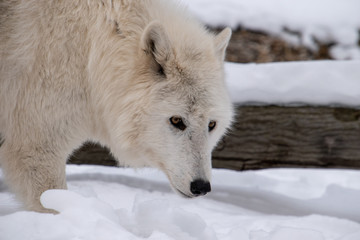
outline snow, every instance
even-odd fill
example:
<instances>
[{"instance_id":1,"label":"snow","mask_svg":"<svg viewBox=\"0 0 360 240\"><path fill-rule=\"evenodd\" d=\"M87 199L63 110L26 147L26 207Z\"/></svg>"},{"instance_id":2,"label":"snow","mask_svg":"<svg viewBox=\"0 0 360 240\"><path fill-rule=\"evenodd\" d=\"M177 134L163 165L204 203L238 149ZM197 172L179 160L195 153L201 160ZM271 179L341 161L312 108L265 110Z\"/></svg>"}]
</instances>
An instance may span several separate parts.
<instances>
[{"instance_id":1,"label":"snow","mask_svg":"<svg viewBox=\"0 0 360 240\"><path fill-rule=\"evenodd\" d=\"M49 190L42 195L41 200L44 206L57 210L60 213L56 215L22 211L12 195L2 185L0 193L0 240L27 239L46 240L89 239L195 239L286 240L290 239L325 240L358 240L360 236L360 210L358 206L360 199L360 172L351 170L277 169L241 172L213 169L212 192L204 197L193 199L185 199L172 192L165 175L155 169L142 169L138 170L97 166L81 166L67 165L68 190Z\"/></svg>"},{"instance_id":2,"label":"snow","mask_svg":"<svg viewBox=\"0 0 360 240\"><path fill-rule=\"evenodd\" d=\"M347 0L345 1L333 0L244 0L182 0L195 15L203 22L212 27L220 27L229 26L235 29L241 26L252 30L261 31L280 37L295 45L303 44L311 49L317 49L317 41L324 43L336 43L332 52L334 58L339 59L360 59L360 46L358 46L360 25L360 1L356 0Z\"/></svg>"},{"instance_id":3,"label":"snow","mask_svg":"<svg viewBox=\"0 0 360 240\"><path fill-rule=\"evenodd\" d=\"M226 63L225 68L228 87L233 102L244 104L253 103L287 105L302 105L306 104L315 105L342 105L360 108L360 61L308 61L306 62L297 62L277 63L255 64L246 64Z\"/></svg>"}]
</instances>

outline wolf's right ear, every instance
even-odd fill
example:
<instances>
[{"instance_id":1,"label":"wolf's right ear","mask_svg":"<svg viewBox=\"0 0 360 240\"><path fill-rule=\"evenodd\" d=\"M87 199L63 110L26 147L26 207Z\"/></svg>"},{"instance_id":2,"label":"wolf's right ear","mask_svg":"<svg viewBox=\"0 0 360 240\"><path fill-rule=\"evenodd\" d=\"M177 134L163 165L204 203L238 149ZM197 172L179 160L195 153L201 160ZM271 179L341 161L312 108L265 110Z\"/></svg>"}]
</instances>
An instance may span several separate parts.
<instances>
[{"instance_id":1,"label":"wolf's right ear","mask_svg":"<svg viewBox=\"0 0 360 240\"><path fill-rule=\"evenodd\" d=\"M215 47L216 53L220 60L223 61L225 57L225 52L232 34L232 32L230 28L228 27L223 30L217 35L215 37Z\"/></svg>"},{"instance_id":2,"label":"wolf's right ear","mask_svg":"<svg viewBox=\"0 0 360 240\"><path fill-rule=\"evenodd\" d=\"M142 35L141 40L141 44L140 46L143 51L153 59L153 66L158 73L164 75L164 70L165 64L168 60L170 56L171 48L170 41L166 32L162 24L156 21L153 21L146 27Z\"/></svg>"}]
</instances>

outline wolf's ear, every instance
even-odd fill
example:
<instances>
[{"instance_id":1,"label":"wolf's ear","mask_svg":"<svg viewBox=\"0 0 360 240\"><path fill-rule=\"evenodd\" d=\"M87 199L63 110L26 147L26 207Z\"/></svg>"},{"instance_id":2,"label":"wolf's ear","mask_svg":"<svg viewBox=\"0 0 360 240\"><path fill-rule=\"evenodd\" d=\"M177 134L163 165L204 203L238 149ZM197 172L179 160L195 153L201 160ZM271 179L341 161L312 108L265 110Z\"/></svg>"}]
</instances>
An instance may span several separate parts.
<instances>
[{"instance_id":1,"label":"wolf's ear","mask_svg":"<svg viewBox=\"0 0 360 240\"><path fill-rule=\"evenodd\" d=\"M170 41L166 32L162 24L156 21L149 23L145 29L142 35L141 40L141 49L148 55L152 58L153 62L153 66L159 74L164 74L164 66L170 55L171 49Z\"/></svg>"},{"instance_id":2,"label":"wolf's ear","mask_svg":"<svg viewBox=\"0 0 360 240\"><path fill-rule=\"evenodd\" d=\"M215 42L215 49L217 56L221 59L219 60L223 61L225 57L225 51L228 45L232 32L230 28L228 27L223 30L217 35L216 35L214 40Z\"/></svg>"}]
</instances>

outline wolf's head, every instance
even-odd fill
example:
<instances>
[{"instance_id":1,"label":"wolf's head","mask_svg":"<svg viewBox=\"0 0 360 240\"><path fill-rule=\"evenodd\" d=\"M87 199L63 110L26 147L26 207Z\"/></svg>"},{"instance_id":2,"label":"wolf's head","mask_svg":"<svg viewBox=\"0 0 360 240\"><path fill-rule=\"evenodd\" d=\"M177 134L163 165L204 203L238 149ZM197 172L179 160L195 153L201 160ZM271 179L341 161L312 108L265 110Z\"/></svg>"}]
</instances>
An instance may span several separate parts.
<instances>
[{"instance_id":1,"label":"wolf's head","mask_svg":"<svg viewBox=\"0 0 360 240\"><path fill-rule=\"evenodd\" d=\"M107 34L95 35L89 65L91 89L96 116L99 122L94 129L95 138L108 145L121 164L135 167L147 165L154 166L162 170L168 177L174 190L184 196L189 197L203 195L210 191L211 165L211 152L230 124L233 116L233 108L225 85L223 64L225 52L231 33L228 27L216 35L208 32L203 26L187 17L173 17L169 12L165 22L153 21L144 27L121 25L124 35L111 28Z\"/></svg>"},{"instance_id":2,"label":"wolf's head","mask_svg":"<svg viewBox=\"0 0 360 240\"><path fill-rule=\"evenodd\" d=\"M232 31L227 28L217 35L211 34L202 29L203 33L196 33L179 36L169 31L162 23L152 22L145 28L140 41L139 59L143 59L138 70L141 74L142 81L153 81L147 106L146 112L142 121L142 130L138 137L142 139L142 148L152 165L161 169L168 177L174 190L184 196L191 197L203 195L210 191L211 165L211 153L214 147L231 123L233 112L231 103L225 85L223 67L223 62L226 48Z\"/></svg>"}]
</instances>

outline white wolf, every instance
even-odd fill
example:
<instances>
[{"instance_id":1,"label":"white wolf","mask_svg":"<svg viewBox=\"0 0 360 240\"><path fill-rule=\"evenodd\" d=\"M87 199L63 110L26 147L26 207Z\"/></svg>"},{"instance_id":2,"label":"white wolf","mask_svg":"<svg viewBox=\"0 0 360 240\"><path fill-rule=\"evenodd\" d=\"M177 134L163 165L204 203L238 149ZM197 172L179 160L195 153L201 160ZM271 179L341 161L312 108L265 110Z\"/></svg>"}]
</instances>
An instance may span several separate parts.
<instances>
[{"instance_id":1,"label":"white wolf","mask_svg":"<svg viewBox=\"0 0 360 240\"><path fill-rule=\"evenodd\" d=\"M174 190L185 197L191 197L203 195L210 191L211 165L211 151L230 124L233 112L224 81L223 62L225 52L231 33L228 28L216 35L209 32L188 13L186 9L176 2L165 0L94 0L90 1L0 0L0 130L3 141L0 151L1 166L9 186L30 211L50 212L40 204L40 195L47 189L66 189L65 172L66 158L86 140L97 141L109 147L120 163L133 167L152 166L161 169L167 176Z\"/></svg>"}]
</instances>

